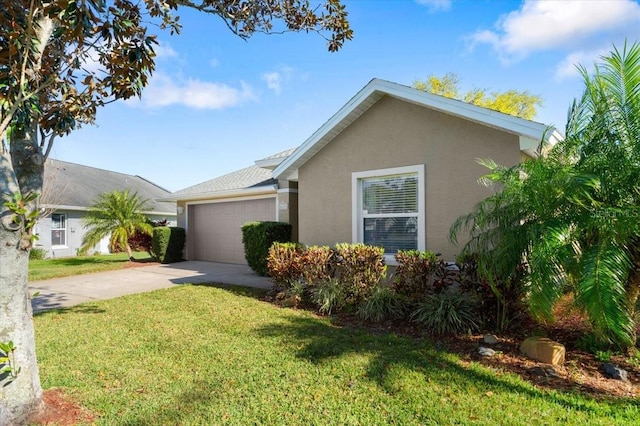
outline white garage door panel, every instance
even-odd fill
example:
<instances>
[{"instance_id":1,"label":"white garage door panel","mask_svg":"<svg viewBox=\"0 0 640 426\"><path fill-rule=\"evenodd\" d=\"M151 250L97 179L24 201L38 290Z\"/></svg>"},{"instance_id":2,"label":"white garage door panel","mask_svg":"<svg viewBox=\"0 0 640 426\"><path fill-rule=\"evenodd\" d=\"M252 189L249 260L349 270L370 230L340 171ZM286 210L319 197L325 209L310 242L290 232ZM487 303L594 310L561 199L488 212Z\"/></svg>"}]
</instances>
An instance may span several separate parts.
<instances>
[{"instance_id":1,"label":"white garage door panel","mask_svg":"<svg viewBox=\"0 0 640 426\"><path fill-rule=\"evenodd\" d=\"M192 205L188 207L189 212L188 233L188 259L229 263L246 264L242 239L241 227L248 221L275 221L275 198L265 199L231 202Z\"/></svg>"}]
</instances>

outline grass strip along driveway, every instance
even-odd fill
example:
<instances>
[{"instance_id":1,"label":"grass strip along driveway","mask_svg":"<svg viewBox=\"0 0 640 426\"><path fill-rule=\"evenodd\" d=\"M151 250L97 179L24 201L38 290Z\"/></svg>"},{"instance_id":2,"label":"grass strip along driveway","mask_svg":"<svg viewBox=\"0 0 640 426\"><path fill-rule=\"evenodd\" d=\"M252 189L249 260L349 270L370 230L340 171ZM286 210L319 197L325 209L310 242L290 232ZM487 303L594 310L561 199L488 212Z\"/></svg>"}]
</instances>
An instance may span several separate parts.
<instances>
[{"instance_id":1,"label":"grass strip along driveway","mask_svg":"<svg viewBox=\"0 0 640 426\"><path fill-rule=\"evenodd\" d=\"M225 424L234 425L365 425L488 424L492 425L553 424L605 425L637 424L640 403L634 400L596 400L580 394L541 390L511 374L502 374L474 363L466 368L455 355L436 349L432 341L399 337L392 334L376 335L364 330L337 327L309 312L278 308L255 298L256 290L187 285L39 314L35 318L42 381L45 388L59 387L98 416L98 424L113 425L170 424L193 425Z\"/></svg>"}]
</instances>

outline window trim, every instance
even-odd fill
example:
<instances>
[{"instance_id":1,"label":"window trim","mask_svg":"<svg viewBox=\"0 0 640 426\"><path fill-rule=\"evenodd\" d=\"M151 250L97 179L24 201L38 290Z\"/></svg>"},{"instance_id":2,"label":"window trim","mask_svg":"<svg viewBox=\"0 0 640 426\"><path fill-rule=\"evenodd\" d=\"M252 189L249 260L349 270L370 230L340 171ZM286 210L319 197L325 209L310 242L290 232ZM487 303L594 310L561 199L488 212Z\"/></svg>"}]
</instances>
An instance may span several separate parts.
<instances>
[{"instance_id":1,"label":"window trim","mask_svg":"<svg viewBox=\"0 0 640 426\"><path fill-rule=\"evenodd\" d=\"M68 248L68 242L67 237L68 239L67 226L67 214L61 213L51 213L51 236L50 234L51 241L51 245L52 249ZM64 232L64 244L60 245L53 244L53 236L52 234L55 230ZM53 225L54 222L53 217L55 215L62 216L63 220L64 227L60 228L54 228Z\"/></svg>"},{"instance_id":2,"label":"window trim","mask_svg":"<svg viewBox=\"0 0 640 426\"><path fill-rule=\"evenodd\" d=\"M363 180L370 178L380 178L411 174L417 174L418 180L418 211L417 220L418 224L417 235L417 249L421 251L426 251L426 223L425 219L426 215L425 182L425 168L424 164L408 166L364 171L352 173L352 243L360 243L364 241L364 218L362 213L363 201ZM385 260L388 264L395 265L394 255L385 255Z\"/></svg>"}]
</instances>

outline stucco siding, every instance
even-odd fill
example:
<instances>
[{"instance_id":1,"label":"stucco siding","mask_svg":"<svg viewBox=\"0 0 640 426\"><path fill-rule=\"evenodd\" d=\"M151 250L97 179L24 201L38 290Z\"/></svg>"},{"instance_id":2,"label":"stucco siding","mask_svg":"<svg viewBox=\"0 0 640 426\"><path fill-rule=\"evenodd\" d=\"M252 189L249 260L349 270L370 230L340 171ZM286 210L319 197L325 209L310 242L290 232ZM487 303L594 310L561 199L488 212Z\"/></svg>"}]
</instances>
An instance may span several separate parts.
<instances>
[{"instance_id":1,"label":"stucco siding","mask_svg":"<svg viewBox=\"0 0 640 426\"><path fill-rule=\"evenodd\" d=\"M515 165L521 158L518 137L481 125L387 96L379 101L299 169L299 240L304 243L329 245L352 240L352 209L351 174L355 172L425 164L426 249L442 253L444 258L453 259L459 250L448 242L449 227L458 216L467 212L491 192L476 182L487 170L477 163L477 158L489 158L503 165Z\"/></svg>"}]
</instances>

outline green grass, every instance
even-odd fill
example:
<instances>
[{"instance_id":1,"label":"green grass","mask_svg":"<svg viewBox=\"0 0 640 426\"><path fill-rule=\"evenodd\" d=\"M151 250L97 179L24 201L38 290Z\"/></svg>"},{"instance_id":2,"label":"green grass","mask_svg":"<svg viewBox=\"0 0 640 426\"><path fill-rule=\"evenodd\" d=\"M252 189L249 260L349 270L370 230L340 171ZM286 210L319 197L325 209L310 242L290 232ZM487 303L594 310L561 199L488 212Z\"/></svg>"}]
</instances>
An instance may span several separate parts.
<instances>
[{"instance_id":1,"label":"green grass","mask_svg":"<svg viewBox=\"0 0 640 426\"><path fill-rule=\"evenodd\" d=\"M563 393L538 389L514 375L498 373L475 363L466 368L455 355L435 349L431 342L338 327L307 312L279 308L255 299L252 289L185 286L42 313L35 317L41 376L44 388L59 387L100 417L97 424L110 425L361 425L546 424L605 425L637 424L640 404L637 400L595 400L578 393Z\"/></svg>"},{"instance_id":2,"label":"green grass","mask_svg":"<svg viewBox=\"0 0 640 426\"><path fill-rule=\"evenodd\" d=\"M127 253L114 254L70 257L46 259L42 260L30 260L29 265L29 273L28 277L29 281L34 281L104 271L122 269L129 262ZM137 252L133 254L135 259L143 262L151 260L149 254L144 252Z\"/></svg>"}]
</instances>

